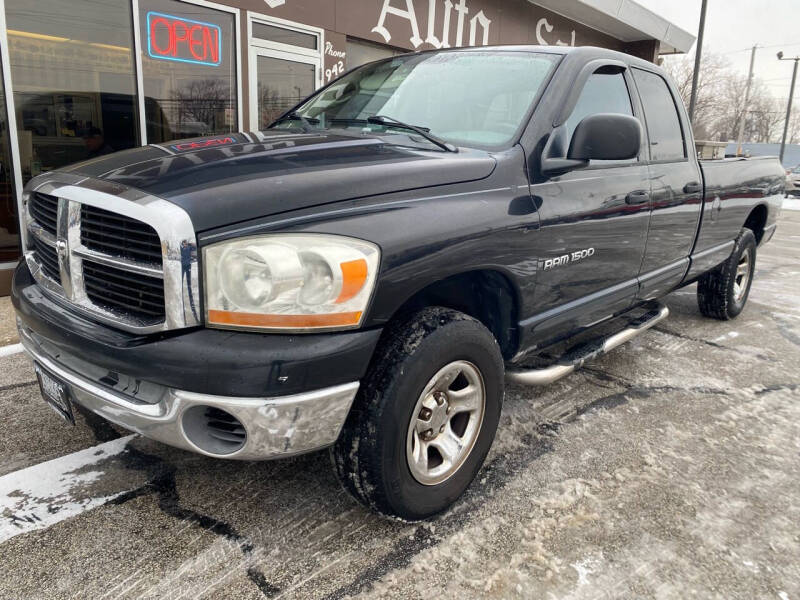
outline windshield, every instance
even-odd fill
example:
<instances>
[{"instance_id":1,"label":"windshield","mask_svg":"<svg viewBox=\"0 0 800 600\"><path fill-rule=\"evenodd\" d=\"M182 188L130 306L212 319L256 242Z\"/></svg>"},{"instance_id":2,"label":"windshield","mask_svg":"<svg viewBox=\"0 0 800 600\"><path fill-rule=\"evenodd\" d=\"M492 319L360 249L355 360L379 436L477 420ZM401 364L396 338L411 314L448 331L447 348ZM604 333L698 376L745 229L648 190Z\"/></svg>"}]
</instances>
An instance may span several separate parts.
<instances>
[{"instance_id":1,"label":"windshield","mask_svg":"<svg viewBox=\"0 0 800 600\"><path fill-rule=\"evenodd\" d=\"M367 119L377 115L420 128L441 139L457 145L496 148L505 146L514 138L533 101L558 59L559 55L525 52L499 51L485 51L430 53L402 56L366 65L347 74L300 106L289 120L281 121L278 127L327 128L356 128L379 134L389 131L408 136L423 143L431 144L414 133L389 123L368 123Z\"/></svg>"},{"instance_id":2,"label":"windshield","mask_svg":"<svg viewBox=\"0 0 800 600\"><path fill-rule=\"evenodd\" d=\"M800 165L796 166L792 172L795 174L800 174Z\"/></svg>"}]
</instances>

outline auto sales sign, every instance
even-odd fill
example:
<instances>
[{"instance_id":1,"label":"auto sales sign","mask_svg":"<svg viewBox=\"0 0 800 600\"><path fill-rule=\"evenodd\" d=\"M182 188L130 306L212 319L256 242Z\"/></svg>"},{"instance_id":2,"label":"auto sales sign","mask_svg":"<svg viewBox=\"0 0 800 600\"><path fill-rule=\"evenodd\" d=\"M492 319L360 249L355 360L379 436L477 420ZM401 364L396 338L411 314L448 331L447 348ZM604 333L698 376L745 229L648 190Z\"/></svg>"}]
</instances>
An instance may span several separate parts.
<instances>
[{"instance_id":1,"label":"auto sales sign","mask_svg":"<svg viewBox=\"0 0 800 600\"><path fill-rule=\"evenodd\" d=\"M217 25L193 20L152 11L147 13L147 52L152 59L172 61L209 66L219 66L222 59L222 35L221 28Z\"/></svg>"}]
</instances>

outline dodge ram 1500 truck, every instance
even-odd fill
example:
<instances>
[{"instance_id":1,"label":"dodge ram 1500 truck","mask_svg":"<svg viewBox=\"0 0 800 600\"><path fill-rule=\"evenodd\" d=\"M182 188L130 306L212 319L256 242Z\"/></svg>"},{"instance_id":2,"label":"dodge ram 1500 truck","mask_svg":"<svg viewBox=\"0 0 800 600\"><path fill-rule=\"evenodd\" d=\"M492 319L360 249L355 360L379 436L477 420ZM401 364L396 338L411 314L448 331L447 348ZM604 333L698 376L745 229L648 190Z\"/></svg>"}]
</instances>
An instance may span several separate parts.
<instances>
[{"instance_id":1,"label":"dodge ram 1500 truck","mask_svg":"<svg viewBox=\"0 0 800 600\"><path fill-rule=\"evenodd\" d=\"M757 247L773 236L785 188L785 173L775 158L697 161L690 124L676 89L655 64L603 49L526 46L443 50L398 56L356 68L297 105L264 131L215 136L127 150L42 175L29 182L24 193L27 227L24 258L14 275L13 296L22 342L34 361L45 401L74 424L74 410L89 411L144 436L212 457L252 460L277 458L330 447L340 481L357 499L378 512L407 519L423 519L449 507L475 478L496 434L506 382L545 385L636 335L668 315L658 298L696 281L700 311L711 318L732 319L744 308L753 278ZM576 346L543 360L568 339Z\"/></svg>"}]
</instances>

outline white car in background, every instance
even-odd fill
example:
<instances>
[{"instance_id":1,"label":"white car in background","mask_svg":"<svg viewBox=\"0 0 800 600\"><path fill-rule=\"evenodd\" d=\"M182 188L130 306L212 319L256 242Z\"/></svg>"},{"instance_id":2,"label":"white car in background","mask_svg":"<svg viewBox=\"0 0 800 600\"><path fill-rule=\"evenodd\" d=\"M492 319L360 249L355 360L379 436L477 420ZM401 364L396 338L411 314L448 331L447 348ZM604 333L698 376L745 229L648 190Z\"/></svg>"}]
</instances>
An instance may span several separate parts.
<instances>
[{"instance_id":1,"label":"white car in background","mask_svg":"<svg viewBox=\"0 0 800 600\"><path fill-rule=\"evenodd\" d=\"M786 189L787 195L800 196L800 164L792 169L787 170L787 182Z\"/></svg>"}]
</instances>

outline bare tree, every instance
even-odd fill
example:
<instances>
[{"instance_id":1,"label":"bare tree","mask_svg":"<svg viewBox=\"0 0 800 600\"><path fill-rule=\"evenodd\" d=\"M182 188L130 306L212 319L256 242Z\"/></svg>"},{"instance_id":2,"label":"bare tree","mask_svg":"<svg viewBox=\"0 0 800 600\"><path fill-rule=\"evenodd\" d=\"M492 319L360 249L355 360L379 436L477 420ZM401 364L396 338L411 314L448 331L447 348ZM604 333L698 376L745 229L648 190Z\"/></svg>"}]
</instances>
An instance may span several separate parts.
<instances>
[{"instance_id":1,"label":"bare tree","mask_svg":"<svg viewBox=\"0 0 800 600\"><path fill-rule=\"evenodd\" d=\"M220 79L206 79L202 80L193 80L186 85L171 92L171 98L179 112L176 120L178 129L192 123L196 126L202 125L206 126L209 133L220 130L224 123L224 117L226 109L231 109L233 105L228 84ZM190 132L200 134L207 132Z\"/></svg>"},{"instance_id":2,"label":"bare tree","mask_svg":"<svg viewBox=\"0 0 800 600\"><path fill-rule=\"evenodd\" d=\"M698 81L698 92L696 100L693 127L697 139L707 139L710 133L711 128L718 102L717 93L719 82L725 72L730 69L730 64L724 57L711 53L706 53L701 59L701 69ZM686 106L688 106L691 94L694 65L694 55L682 55L665 59L663 66L675 83Z\"/></svg>"},{"instance_id":3,"label":"bare tree","mask_svg":"<svg viewBox=\"0 0 800 600\"><path fill-rule=\"evenodd\" d=\"M744 114L744 140L748 142L760 142L767 143L780 141L784 120L783 101L776 99L762 82L756 78L752 82L748 106L742 106L748 77L733 68L728 60L712 53L706 53L702 59L693 127L695 138L730 142L737 140L739 125ZM664 67L674 81L685 103L688 103L692 84L693 56L668 57L664 62ZM800 118L790 126L791 135L800 138Z\"/></svg>"},{"instance_id":4,"label":"bare tree","mask_svg":"<svg viewBox=\"0 0 800 600\"><path fill-rule=\"evenodd\" d=\"M793 110L790 122L787 138L787 143L798 144L800 143L800 110ZM787 99L778 99L778 105L782 112L782 115L785 115L785 110ZM779 125L782 126L785 118L783 116Z\"/></svg>"}]
</instances>

